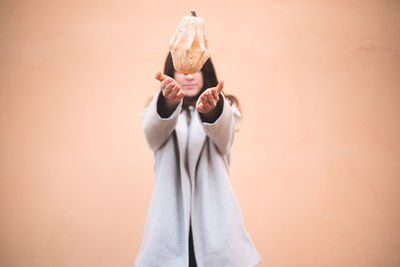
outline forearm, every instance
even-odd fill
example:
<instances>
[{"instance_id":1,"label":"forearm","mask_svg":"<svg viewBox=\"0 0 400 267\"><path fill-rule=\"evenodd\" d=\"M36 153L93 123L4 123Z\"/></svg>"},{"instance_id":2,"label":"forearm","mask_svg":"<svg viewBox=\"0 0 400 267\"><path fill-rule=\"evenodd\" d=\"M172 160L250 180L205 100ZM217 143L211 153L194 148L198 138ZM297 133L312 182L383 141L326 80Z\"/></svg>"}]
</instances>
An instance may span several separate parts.
<instances>
[{"instance_id":1,"label":"forearm","mask_svg":"<svg viewBox=\"0 0 400 267\"><path fill-rule=\"evenodd\" d=\"M161 92L159 92L147 107L143 113L143 120L144 118L143 126L143 130L148 143L150 148L154 150L158 149L166 140L169 137L176 125L181 108L181 102L178 104L168 117L162 117L157 109L158 109L157 104L160 100Z\"/></svg>"},{"instance_id":2,"label":"forearm","mask_svg":"<svg viewBox=\"0 0 400 267\"><path fill-rule=\"evenodd\" d=\"M202 117L201 113L199 113L199 117L203 126L203 128L208 136L218 148L221 153L225 154L229 153L231 143L234 135L236 118L233 112L231 105L227 102L225 97L220 97L221 101L221 113L216 117L214 121L210 122L205 121Z\"/></svg>"},{"instance_id":3,"label":"forearm","mask_svg":"<svg viewBox=\"0 0 400 267\"><path fill-rule=\"evenodd\" d=\"M220 97L215 108L214 108L207 113L203 113L199 112L202 122L212 123L216 121L220 116L222 112L223 102L222 97Z\"/></svg>"},{"instance_id":4,"label":"forearm","mask_svg":"<svg viewBox=\"0 0 400 267\"><path fill-rule=\"evenodd\" d=\"M160 93L159 96L159 98L157 102L157 111L161 118L166 118L170 117L180 102L174 102L164 97L162 93Z\"/></svg>"}]
</instances>

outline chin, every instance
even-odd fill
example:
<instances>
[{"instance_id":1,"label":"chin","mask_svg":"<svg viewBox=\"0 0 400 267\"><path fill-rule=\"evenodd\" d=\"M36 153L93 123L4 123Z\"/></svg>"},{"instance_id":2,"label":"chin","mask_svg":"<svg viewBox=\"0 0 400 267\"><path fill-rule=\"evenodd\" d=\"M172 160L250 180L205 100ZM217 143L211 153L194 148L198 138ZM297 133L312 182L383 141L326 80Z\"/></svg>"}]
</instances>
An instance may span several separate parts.
<instances>
[{"instance_id":1,"label":"chin","mask_svg":"<svg viewBox=\"0 0 400 267\"><path fill-rule=\"evenodd\" d=\"M191 91L189 92L186 91L185 94L185 96L190 97L194 97L199 93L197 92Z\"/></svg>"}]
</instances>

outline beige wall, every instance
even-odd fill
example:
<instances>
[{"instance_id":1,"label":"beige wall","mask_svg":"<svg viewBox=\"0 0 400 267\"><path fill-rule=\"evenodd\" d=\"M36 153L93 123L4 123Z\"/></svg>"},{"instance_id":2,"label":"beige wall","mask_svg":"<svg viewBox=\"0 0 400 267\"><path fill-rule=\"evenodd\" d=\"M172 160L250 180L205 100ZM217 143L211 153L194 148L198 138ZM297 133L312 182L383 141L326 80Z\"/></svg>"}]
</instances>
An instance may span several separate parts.
<instances>
[{"instance_id":1,"label":"beige wall","mask_svg":"<svg viewBox=\"0 0 400 267\"><path fill-rule=\"evenodd\" d=\"M68 266L97 267L132 266L140 245L153 184L152 168L153 160L141 130L141 114L146 99L157 91L158 82L152 77L162 69L170 38L181 17L193 9L204 18L212 56L220 79L225 80L225 92L237 95L242 103L244 117L232 151L231 180L242 210L247 228L263 260L259 266L290 267L400 267L400 16L400 1L220 1L208 0L200 2L176 1L2 1L0 5L0 117L1 121L0 142L0 267L41 267Z\"/></svg>"}]
</instances>

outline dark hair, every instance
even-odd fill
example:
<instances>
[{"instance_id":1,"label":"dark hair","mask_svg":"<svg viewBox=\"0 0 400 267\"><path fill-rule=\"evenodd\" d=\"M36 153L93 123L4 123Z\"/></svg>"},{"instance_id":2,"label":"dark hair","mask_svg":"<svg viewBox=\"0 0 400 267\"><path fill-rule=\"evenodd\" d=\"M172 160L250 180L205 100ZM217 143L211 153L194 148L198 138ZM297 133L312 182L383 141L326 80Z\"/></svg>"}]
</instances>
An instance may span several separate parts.
<instances>
[{"instance_id":1,"label":"dark hair","mask_svg":"<svg viewBox=\"0 0 400 267\"><path fill-rule=\"evenodd\" d=\"M197 99L206 89L217 86L218 84L218 80L217 78L215 69L213 64L211 58L208 58L201 69L202 74L203 78L203 87L200 91L194 98ZM168 76L173 78L175 73L175 70L173 64L171 53L168 53L167 57L165 61L164 70L164 74ZM235 104L239 110L240 112L240 105L238 99L233 95L227 95L222 91L224 95L230 102Z\"/></svg>"}]
</instances>

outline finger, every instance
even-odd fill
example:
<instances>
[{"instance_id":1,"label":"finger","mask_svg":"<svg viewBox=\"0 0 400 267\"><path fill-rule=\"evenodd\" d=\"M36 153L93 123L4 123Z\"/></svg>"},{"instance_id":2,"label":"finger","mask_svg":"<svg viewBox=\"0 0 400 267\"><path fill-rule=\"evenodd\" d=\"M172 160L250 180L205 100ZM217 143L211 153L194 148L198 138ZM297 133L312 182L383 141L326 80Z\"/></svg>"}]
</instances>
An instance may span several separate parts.
<instances>
[{"instance_id":1,"label":"finger","mask_svg":"<svg viewBox=\"0 0 400 267\"><path fill-rule=\"evenodd\" d=\"M162 83L161 81L160 89L164 92L166 84L166 83L165 79Z\"/></svg>"},{"instance_id":2,"label":"finger","mask_svg":"<svg viewBox=\"0 0 400 267\"><path fill-rule=\"evenodd\" d=\"M213 103L216 103L219 99L218 95L216 91L217 90L212 89L211 91L210 89L210 93L209 96L212 100Z\"/></svg>"},{"instance_id":3,"label":"finger","mask_svg":"<svg viewBox=\"0 0 400 267\"><path fill-rule=\"evenodd\" d=\"M215 89L210 91L212 92L211 93L215 101L218 101L219 97L218 96L217 90Z\"/></svg>"},{"instance_id":4,"label":"finger","mask_svg":"<svg viewBox=\"0 0 400 267\"><path fill-rule=\"evenodd\" d=\"M200 96L196 102L196 106L201 104L202 102L201 103L201 98Z\"/></svg>"},{"instance_id":5,"label":"finger","mask_svg":"<svg viewBox=\"0 0 400 267\"><path fill-rule=\"evenodd\" d=\"M168 83L165 87L164 92L164 96L169 97L171 96L172 90L172 89L174 85L171 81L170 83Z\"/></svg>"},{"instance_id":6,"label":"finger","mask_svg":"<svg viewBox=\"0 0 400 267\"><path fill-rule=\"evenodd\" d=\"M163 80L165 81L161 82L161 89L163 92L164 94L165 92L166 87L168 84L168 80Z\"/></svg>"},{"instance_id":7,"label":"finger","mask_svg":"<svg viewBox=\"0 0 400 267\"><path fill-rule=\"evenodd\" d=\"M179 98L183 98L185 95L184 91L179 88L179 90L177 94L177 95Z\"/></svg>"},{"instance_id":8,"label":"finger","mask_svg":"<svg viewBox=\"0 0 400 267\"><path fill-rule=\"evenodd\" d=\"M173 82L171 82L167 85L168 89L168 93L169 97L174 97L176 96L176 92L174 92L175 83Z\"/></svg>"},{"instance_id":9,"label":"finger","mask_svg":"<svg viewBox=\"0 0 400 267\"><path fill-rule=\"evenodd\" d=\"M171 90L171 96L175 98L179 97L178 96L178 92L179 94L180 88L175 84L174 84Z\"/></svg>"},{"instance_id":10,"label":"finger","mask_svg":"<svg viewBox=\"0 0 400 267\"><path fill-rule=\"evenodd\" d=\"M199 97L196 103L196 108L202 108L203 104L202 100L201 102L201 97Z\"/></svg>"},{"instance_id":11,"label":"finger","mask_svg":"<svg viewBox=\"0 0 400 267\"><path fill-rule=\"evenodd\" d=\"M208 100L206 98L209 93L210 93L210 89L206 89L200 96L200 99L203 99Z\"/></svg>"},{"instance_id":12,"label":"finger","mask_svg":"<svg viewBox=\"0 0 400 267\"><path fill-rule=\"evenodd\" d=\"M169 76L166 75L161 73L162 72L157 72L155 76L155 78L161 82L165 80L165 79L169 77Z\"/></svg>"},{"instance_id":13,"label":"finger","mask_svg":"<svg viewBox=\"0 0 400 267\"><path fill-rule=\"evenodd\" d=\"M196 108L199 112L204 113L204 106L202 102L199 102L196 106Z\"/></svg>"},{"instance_id":14,"label":"finger","mask_svg":"<svg viewBox=\"0 0 400 267\"><path fill-rule=\"evenodd\" d=\"M203 106L208 105L208 101L206 95L204 94L202 94L200 98L200 100L203 104Z\"/></svg>"},{"instance_id":15,"label":"finger","mask_svg":"<svg viewBox=\"0 0 400 267\"><path fill-rule=\"evenodd\" d=\"M209 90L205 96L210 107L213 107L215 104L214 97L213 99L213 94L212 90Z\"/></svg>"},{"instance_id":16,"label":"finger","mask_svg":"<svg viewBox=\"0 0 400 267\"><path fill-rule=\"evenodd\" d=\"M206 95L207 101L210 107L213 108L215 107L215 101L212 94L211 93Z\"/></svg>"},{"instance_id":17,"label":"finger","mask_svg":"<svg viewBox=\"0 0 400 267\"><path fill-rule=\"evenodd\" d=\"M161 90L163 90L164 92L166 85L171 81L168 79L164 79L161 83Z\"/></svg>"},{"instance_id":18,"label":"finger","mask_svg":"<svg viewBox=\"0 0 400 267\"><path fill-rule=\"evenodd\" d=\"M211 104L206 96L205 96L203 101L202 99L203 108L203 112L205 112L205 113L212 109L213 108L212 106L212 102Z\"/></svg>"},{"instance_id":19,"label":"finger","mask_svg":"<svg viewBox=\"0 0 400 267\"><path fill-rule=\"evenodd\" d=\"M211 107L212 105L212 108L214 108L216 107L216 103L217 103L215 99L214 99L211 95L210 100L212 103Z\"/></svg>"},{"instance_id":20,"label":"finger","mask_svg":"<svg viewBox=\"0 0 400 267\"><path fill-rule=\"evenodd\" d=\"M219 81L217 86L216 87L217 94L219 94L222 90L224 85L224 81Z\"/></svg>"}]
</instances>

